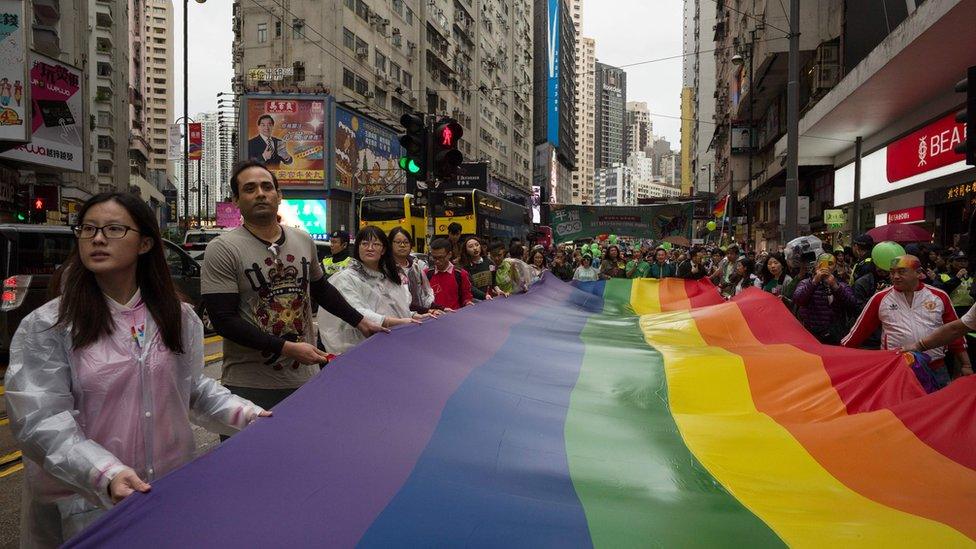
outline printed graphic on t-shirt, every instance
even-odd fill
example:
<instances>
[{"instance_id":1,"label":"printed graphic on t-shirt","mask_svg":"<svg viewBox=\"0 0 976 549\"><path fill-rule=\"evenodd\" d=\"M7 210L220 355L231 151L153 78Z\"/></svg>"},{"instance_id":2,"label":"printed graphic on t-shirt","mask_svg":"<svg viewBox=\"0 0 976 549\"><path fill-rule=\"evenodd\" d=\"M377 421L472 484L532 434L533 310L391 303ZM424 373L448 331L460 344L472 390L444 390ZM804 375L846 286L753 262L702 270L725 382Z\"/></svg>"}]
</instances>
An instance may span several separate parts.
<instances>
[{"instance_id":1,"label":"printed graphic on t-shirt","mask_svg":"<svg viewBox=\"0 0 976 549\"><path fill-rule=\"evenodd\" d=\"M308 314L308 295L304 288L308 288L309 265L306 257L296 258L292 253L276 259L271 257L265 258L263 266L255 263L250 268L245 270L245 274L252 287L257 294L257 298L252 303L253 316L262 330L292 342L303 340L311 320ZM262 353L263 357L267 358L265 364L274 364L274 369L279 370L283 368L282 364L277 363L281 354ZM291 369L298 369L300 364L295 360L291 365Z\"/></svg>"}]
</instances>

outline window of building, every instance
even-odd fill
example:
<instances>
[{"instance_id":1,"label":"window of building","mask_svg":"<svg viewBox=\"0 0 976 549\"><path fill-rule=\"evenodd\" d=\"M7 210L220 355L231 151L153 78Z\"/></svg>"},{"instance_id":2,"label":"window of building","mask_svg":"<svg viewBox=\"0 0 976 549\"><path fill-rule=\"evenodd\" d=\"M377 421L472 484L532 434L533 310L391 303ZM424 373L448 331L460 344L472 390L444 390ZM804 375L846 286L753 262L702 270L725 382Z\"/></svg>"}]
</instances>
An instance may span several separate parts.
<instances>
[{"instance_id":1,"label":"window of building","mask_svg":"<svg viewBox=\"0 0 976 549\"><path fill-rule=\"evenodd\" d=\"M355 83L355 91L361 95L365 95L369 90L368 82L364 78L357 76Z\"/></svg>"},{"instance_id":2,"label":"window of building","mask_svg":"<svg viewBox=\"0 0 976 549\"><path fill-rule=\"evenodd\" d=\"M294 18L292 25L292 39L299 39L304 38L304 19Z\"/></svg>"},{"instance_id":3,"label":"window of building","mask_svg":"<svg viewBox=\"0 0 976 549\"><path fill-rule=\"evenodd\" d=\"M280 20L276 20L275 23L275 36L276 38L280 38L282 33L282 23Z\"/></svg>"},{"instance_id":4,"label":"window of building","mask_svg":"<svg viewBox=\"0 0 976 549\"><path fill-rule=\"evenodd\" d=\"M344 5L350 9L355 9L355 0L344 0Z\"/></svg>"},{"instance_id":5,"label":"window of building","mask_svg":"<svg viewBox=\"0 0 976 549\"><path fill-rule=\"evenodd\" d=\"M377 51L375 53L375 68L380 71L386 72L386 64L387 58L381 52Z\"/></svg>"},{"instance_id":6,"label":"window of building","mask_svg":"<svg viewBox=\"0 0 976 549\"><path fill-rule=\"evenodd\" d=\"M305 67L303 62L298 61L293 64L293 82L303 82L305 79Z\"/></svg>"},{"instance_id":7,"label":"window of building","mask_svg":"<svg viewBox=\"0 0 976 549\"><path fill-rule=\"evenodd\" d=\"M405 19L408 24L412 26L413 24L414 18L414 14L412 10L408 7L405 7Z\"/></svg>"},{"instance_id":8,"label":"window of building","mask_svg":"<svg viewBox=\"0 0 976 549\"><path fill-rule=\"evenodd\" d=\"M348 29L344 27L343 30L343 44L347 49L354 50L355 46L355 36L353 32Z\"/></svg>"},{"instance_id":9,"label":"window of building","mask_svg":"<svg viewBox=\"0 0 976 549\"><path fill-rule=\"evenodd\" d=\"M257 39L258 43L266 43L268 36L268 27L267 23L257 23Z\"/></svg>"},{"instance_id":10,"label":"window of building","mask_svg":"<svg viewBox=\"0 0 976 549\"><path fill-rule=\"evenodd\" d=\"M388 95L387 92L378 88L375 88L374 93L374 104L379 107L386 109L387 99Z\"/></svg>"},{"instance_id":11,"label":"window of building","mask_svg":"<svg viewBox=\"0 0 976 549\"><path fill-rule=\"evenodd\" d=\"M412 88L412 74L406 71L403 71L402 76L402 82L405 88L410 89Z\"/></svg>"},{"instance_id":12,"label":"window of building","mask_svg":"<svg viewBox=\"0 0 976 549\"><path fill-rule=\"evenodd\" d=\"M365 21L368 21L370 11L368 6L364 0L356 0L356 6L355 11L358 16Z\"/></svg>"},{"instance_id":13,"label":"window of building","mask_svg":"<svg viewBox=\"0 0 976 549\"><path fill-rule=\"evenodd\" d=\"M355 50L357 55L361 55L364 57L368 57L368 44L360 38L356 37L355 41L356 45Z\"/></svg>"},{"instance_id":14,"label":"window of building","mask_svg":"<svg viewBox=\"0 0 976 549\"><path fill-rule=\"evenodd\" d=\"M343 68L343 86L350 89L355 89L355 76L353 72L348 69Z\"/></svg>"},{"instance_id":15,"label":"window of building","mask_svg":"<svg viewBox=\"0 0 976 549\"><path fill-rule=\"evenodd\" d=\"M394 12L399 16L403 17L403 11L404 5L403 0L393 0L392 4Z\"/></svg>"},{"instance_id":16,"label":"window of building","mask_svg":"<svg viewBox=\"0 0 976 549\"><path fill-rule=\"evenodd\" d=\"M396 62L390 61L390 70L389 72L390 76L394 81L399 82L401 78L401 68Z\"/></svg>"}]
</instances>

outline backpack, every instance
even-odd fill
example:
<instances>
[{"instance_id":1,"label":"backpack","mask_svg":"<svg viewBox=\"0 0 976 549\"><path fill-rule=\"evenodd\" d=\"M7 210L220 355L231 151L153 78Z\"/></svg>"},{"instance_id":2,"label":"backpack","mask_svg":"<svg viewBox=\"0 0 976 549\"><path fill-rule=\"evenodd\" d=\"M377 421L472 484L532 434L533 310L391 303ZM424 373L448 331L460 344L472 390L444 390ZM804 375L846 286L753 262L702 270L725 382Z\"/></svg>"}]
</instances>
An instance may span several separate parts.
<instances>
[{"instance_id":1,"label":"backpack","mask_svg":"<svg viewBox=\"0 0 976 549\"><path fill-rule=\"evenodd\" d=\"M456 283L457 290L458 294L458 301L461 307L464 307L464 302L462 286L462 277L461 273L462 269L455 267L453 271ZM431 281L434 273L434 269L432 268L427 270L425 273L429 283Z\"/></svg>"}]
</instances>

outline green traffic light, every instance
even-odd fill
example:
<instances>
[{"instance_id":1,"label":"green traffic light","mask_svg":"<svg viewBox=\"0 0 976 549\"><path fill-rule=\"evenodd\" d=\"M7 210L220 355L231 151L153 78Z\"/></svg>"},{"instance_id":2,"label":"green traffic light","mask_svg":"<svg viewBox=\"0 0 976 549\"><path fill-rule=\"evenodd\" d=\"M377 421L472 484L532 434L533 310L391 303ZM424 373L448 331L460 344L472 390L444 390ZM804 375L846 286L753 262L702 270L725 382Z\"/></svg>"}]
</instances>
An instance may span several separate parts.
<instances>
[{"instance_id":1,"label":"green traffic light","mask_svg":"<svg viewBox=\"0 0 976 549\"><path fill-rule=\"evenodd\" d=\"M23 213L19 212L16 215L17 220L22 222L26 220L26 217Z\"/></svg>"},{"instance_id":2,"label":"green traffic light","mask_svg":"<svg viewBox=\"0 0 976 549\"><path fill-rule=\"evenodd\" d=\"M399 157L399 165L401 169L407 171L411 174L416 174L420 172L420 168L418 164L412 159L408 157Z\"/></svg>"}]
</instances>

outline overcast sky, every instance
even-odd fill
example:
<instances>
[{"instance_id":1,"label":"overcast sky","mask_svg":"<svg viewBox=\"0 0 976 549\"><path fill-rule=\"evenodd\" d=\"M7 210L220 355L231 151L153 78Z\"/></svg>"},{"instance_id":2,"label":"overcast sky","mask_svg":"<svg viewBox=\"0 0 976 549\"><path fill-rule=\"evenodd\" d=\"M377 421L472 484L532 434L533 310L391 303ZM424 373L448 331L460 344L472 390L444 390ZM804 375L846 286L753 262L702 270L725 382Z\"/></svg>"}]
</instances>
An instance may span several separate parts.
<instances>
[{"instance_id":1,"label":"overcast sky","mask_svg":"<svg viewBox=\"0 0 976 549\"><path fill-rule=\"evenodd\" d=\"M595 38L598 60L615 66L682 54L682 0L584 0L584 36ZM216 93L230 90L230 80L233 76L231 53L233 34L231 28L232 0L210 0L203 4L190 1L189 80L190 84L189 103L190 115L216 109ZM651 114L680 116L680 100L682 59L674 59L626 68L628 83L627 98L631 101L646 101ZM183 0L174 0L176 55L176 118L182 115L183 50L182 45L183 34L182 21ZM655 134L666 136L675 150L679 147L680 120L652 116Z\"/></svg>"}]
</instances>

